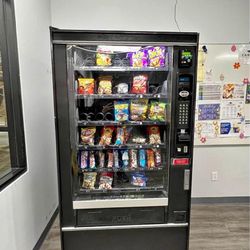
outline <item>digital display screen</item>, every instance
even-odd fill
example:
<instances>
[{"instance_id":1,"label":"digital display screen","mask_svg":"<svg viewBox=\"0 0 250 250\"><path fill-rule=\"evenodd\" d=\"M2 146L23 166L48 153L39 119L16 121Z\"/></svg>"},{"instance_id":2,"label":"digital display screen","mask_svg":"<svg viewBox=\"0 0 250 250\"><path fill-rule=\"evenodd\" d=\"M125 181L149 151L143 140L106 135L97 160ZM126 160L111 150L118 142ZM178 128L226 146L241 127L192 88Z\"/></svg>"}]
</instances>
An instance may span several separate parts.
<instances>
[{"instance_id":1,"label":"digital display screen","mask_svg":"<svg viewBox=\"0 0 250 250\"><path fill-rule=\"evenodd\" d=\"M179 77L179 84L190 84L192 81L192 77L187 75L182 75L180 76Z\"/></svg>"},{"instance_id":2,"label":"digital display screen","mask_svg":"<svg viewBox=\"0 0 250 250\"><path fill-rule=\"evenodd\" d=\"M182 67L191 67L192 65L192 60L193 56L192 51L185 49L181 50L180 49L179 56L179 66Z\"/></svg>"}]
</instances>

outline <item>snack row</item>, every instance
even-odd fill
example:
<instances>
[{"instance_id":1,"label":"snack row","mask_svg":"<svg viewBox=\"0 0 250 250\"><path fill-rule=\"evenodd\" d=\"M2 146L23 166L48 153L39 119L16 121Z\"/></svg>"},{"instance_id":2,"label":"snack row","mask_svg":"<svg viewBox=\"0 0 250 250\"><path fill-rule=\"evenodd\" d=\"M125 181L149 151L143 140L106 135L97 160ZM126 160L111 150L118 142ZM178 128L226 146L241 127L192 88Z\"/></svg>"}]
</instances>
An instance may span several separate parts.
<instances>
[{"instance_id":1,"label":"snack row","mask_svg":"<svg viewBox=\"0 0 250 250\"><path fill-rule=\"evenodd\" d=\"M125 94L129 93L134 94L144 94L148 93L148 75L146 74L140 74L135 76L134 75L131 85L131 89L129 89L129 84L124 82L121 82L117 84L114 84L112 80L112 76L101 76L97 78L99 79L89 78L78 78L78 94L84 94L89 95L97 93L97 94L104 95L109 95L113 93L120 94Z\"/></svg>"},{"instance_id":2,"label":"snack row","mask_svg":"<svg viewBox=\"0 0 250 250\"><path fill-rule=\"evenodd\" d=\"M138 149L140 150L133 149L125 150L117 150L97 151L99 152L93 151L80 151L80 167L82 171L91 170L102 169L106 168L111 169L135 170L140 168L143 169L153 169L161 167L162 163L161 150L157 149Z\"/></svg>"},{"instance_id":3,"label":"snack row","mask_svg":"<svg viewBox=\"0 0 250 250\"><path fill-rule=\"evenodd\" d=\"M109 190L113 188L114 173L110 172L104 172L100 173L98 186L97 183L97 173L93 172L85 172L83 178L83 180L82 187L86 189L96 189L96 188L100 190ZM148 179L145 174L146 173L131 173L130 178L130 184L134 186L141 187L146 187L146 183ZM126 177L127 180L127 176L120 176L122 177Z\"/></svg>"},{"instance_id":4,"label":"snack row","mask_svg":"<svg viewBox=\"0 0 250 250\"><path fill-rule=\"evenodd\" d=\"M119 57L119 53L113 53L113 51L107 50L101 49L103 48L98 48L96 56L96 65L99 66L121 66L144 67L163 67L167 64L166 59L167 52L166 47L162 46L157 46L153 47L147 47L141 48L141 49L134 52L122 53L121 52Z\"/></svg>"},{"instance_id":5,"label":"snack row","mask_svg":"<svg viewBox=\"0 0 250 250\"><path fill-rule=\"evenodd\" d=\"M133 127L128 127L124 126L120 127L106 126L101 129L101 135L99 139L96 135L97 130L96 127L87 127L81 128L81 143L85 145L95 145L95 144L103 146L114 144L115 145L124 145L128 143L137 144L143 144L147 143L152 144L161 144L161 139L160 130L159 126L148 126L146 130L148 133L142 133L144 132L141 128Z\"/></svg>"}]
</instances>

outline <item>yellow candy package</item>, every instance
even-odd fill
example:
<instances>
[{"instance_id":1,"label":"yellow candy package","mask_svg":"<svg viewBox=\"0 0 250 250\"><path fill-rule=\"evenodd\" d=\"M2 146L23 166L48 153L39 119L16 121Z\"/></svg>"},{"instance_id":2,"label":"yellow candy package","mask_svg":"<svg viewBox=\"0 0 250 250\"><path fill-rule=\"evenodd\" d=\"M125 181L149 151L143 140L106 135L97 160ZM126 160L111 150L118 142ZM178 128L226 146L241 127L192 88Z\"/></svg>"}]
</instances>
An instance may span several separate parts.
<instances>
[{"instance_id":1,"label":"yellow candy package","mask_svg":"<svg viewBox=\"0 0 250 250\"><path fill-rule=\"evenodd\" d=\"M106 77L100 77L99 79L98 90L98 94L112 94L112 77L108 76Z\"/></svg>"}]
</instances>

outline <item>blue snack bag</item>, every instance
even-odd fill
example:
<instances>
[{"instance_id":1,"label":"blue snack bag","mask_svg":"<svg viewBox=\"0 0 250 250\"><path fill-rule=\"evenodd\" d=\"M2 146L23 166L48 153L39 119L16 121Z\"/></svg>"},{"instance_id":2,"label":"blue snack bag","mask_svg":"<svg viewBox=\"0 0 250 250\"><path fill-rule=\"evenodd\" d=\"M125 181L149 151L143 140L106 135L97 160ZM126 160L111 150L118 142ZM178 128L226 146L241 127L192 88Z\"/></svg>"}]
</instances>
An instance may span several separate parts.
<instances>
[{"instance_id":1,"label":"blue snack bag","mask_svg":"<svg viewBox=\"0 0 250 250\"><path fill-rule=\"evenodd\" d=\"M140 149L139 152L139 166L142 168L146 168L146 153L145 149Z\"/></svg>"},{"instance_id":2,"label":"blue snack bag","mask_svg":"<svg viewBox=\"0 0 250 250\"><path fill-rule=\"evenodd\" d=\"M127 101L120 100L118 101L114 101L114 109L115 121L128 121L129 115L129 102Z\"/></svg>"},{"instance_id":3,"label":"blue snack bag","mask_svg":"<svg viewBox=\"0 0 250 250\"><path fill-rule=\"evenodd\" d=\"M144 187L146 187L147 178L144 173L133 173L135 174L131 174L131 184L135 186Z\"/></svg>"},{"instance_id":4,"label":"blue snack bag","mask_svg":"<svg viewBox=\"0 0 250 250\"><path fill-rule=\"evenodd\" d=\"M128 168L129 166L129 151L128 150L124 150L120 153L122 153L122 167L124 168Z\"/></svg>"}]
</instances>

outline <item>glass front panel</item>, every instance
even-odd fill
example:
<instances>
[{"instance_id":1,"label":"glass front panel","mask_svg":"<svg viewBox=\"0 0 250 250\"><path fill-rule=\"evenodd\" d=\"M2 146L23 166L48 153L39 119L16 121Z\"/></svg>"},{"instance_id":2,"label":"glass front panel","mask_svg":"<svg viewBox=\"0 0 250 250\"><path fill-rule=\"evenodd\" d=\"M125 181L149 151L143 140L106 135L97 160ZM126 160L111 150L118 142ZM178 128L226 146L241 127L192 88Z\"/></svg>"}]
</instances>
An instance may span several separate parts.
<instances>
[{"instance_id":1,"label":"glass front panel","mask_svg":"<svg viewBox=\"0 0 250 250\"><path fill-rule=\"evenodd\" d=\"M9 146L8 132L2 132L7 129L7 120L6 107L4 91L3 72L2 67L1 52L0 54L0 178L2 177L11 171L10 157Z\"/></svg>"},{"instance_id":2,"label":"glass front panel","mask_svg":"<svg viewBox=\"0 0 250 250\"><path fill-rule=\"evenodd\" d=\"M164 46L102 46L90 45L88 46L68 46L68 84L71 136L71 144L74 157L75 167L72 172L74 181L75 195L78 200L118 199L167 198L169 157L169 133L171 77L170 69L172 48Z\"/></svg>"}]
</instances>

